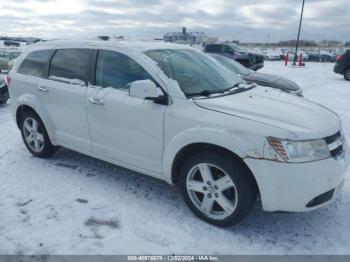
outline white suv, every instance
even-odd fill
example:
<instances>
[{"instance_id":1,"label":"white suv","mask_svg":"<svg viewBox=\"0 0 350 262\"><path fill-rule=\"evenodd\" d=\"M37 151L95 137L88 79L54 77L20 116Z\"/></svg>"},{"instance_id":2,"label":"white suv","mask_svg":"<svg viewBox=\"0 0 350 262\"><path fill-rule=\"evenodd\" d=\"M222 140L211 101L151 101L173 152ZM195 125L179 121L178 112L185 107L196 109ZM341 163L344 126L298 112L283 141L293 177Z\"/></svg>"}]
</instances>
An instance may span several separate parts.
<instances>
[{"instance_id":1,"label":"white suv","mask_svg":"<svg viewBox=\"0 0 350 262\"><path fill-rule=\"evenodd\" d=\"M180 186L185 200L193 212L202 219L218 226L228 226L238 222L247 215L259 196L265 211L306 211L318 208L333 200L341 189L349 160L347 145L341 130L341 122L336 114L318 104L269 88L246 84L242 79L228 71L217 62L201 52L186 46L158 43L95 41L51 41L34 45L27 49L17 61L8 77L13 115L21 132L25 145L32 154L39 157L48 157L53 155L57 146L62 146L166 181Z\"/></svg>"}]
</instances>

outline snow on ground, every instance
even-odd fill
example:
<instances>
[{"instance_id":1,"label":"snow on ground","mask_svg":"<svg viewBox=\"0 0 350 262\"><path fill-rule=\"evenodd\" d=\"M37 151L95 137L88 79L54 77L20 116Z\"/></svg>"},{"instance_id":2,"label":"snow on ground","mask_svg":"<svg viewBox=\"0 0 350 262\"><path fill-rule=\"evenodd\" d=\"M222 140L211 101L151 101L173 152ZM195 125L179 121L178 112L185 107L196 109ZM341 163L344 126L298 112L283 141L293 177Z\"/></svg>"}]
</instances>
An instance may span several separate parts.
<instances>
[{"instance_id":1,"label":"snow on ground","mask_svg":"<svg viewBox=\"0 0 350 262\"><path fill-rule=\"evenodd\" d=\"M177 189L162 182L68 150L60 150L53 158L45 160L36 158L30 155L22 142L20 134L11 118L9 105L0 106L0 254L7 254L200 254L350 254L350 192L349 169L343 193L337 200L326 207L309 213L265 213L258 204L249 217L240 224L232 228L222 229L206 224L194 216L185 205ZM332 72L332 64L320 64L308 63L306 68L298 69L283 66L283 62L268 62L260 72L280 74L297 82L305 91L306 98L323 104L333 109L341 116L347 139L350 140L350 83Z\"/></svg>"}]
</instances>

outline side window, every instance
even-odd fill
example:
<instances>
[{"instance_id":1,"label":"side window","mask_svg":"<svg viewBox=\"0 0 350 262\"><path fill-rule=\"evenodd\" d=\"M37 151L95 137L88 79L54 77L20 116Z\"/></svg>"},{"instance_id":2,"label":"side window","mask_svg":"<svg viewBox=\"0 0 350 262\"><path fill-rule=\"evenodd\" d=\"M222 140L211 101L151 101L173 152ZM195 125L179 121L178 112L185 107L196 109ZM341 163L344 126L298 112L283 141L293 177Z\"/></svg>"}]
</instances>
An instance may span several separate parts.
<instances>
[{"instance_id":1,"label":"side window","mask_svg":"<svg viewBox=\"0 0 350 262\"><path fill-rule=\"evenodd\" d=\"M90 49L61 49L57 50L52 60L50 65L49 76L52 77L69 79L73 80L77 79L82 81L86 81L86 74L88 67L88 62L90 53Z\"/></svg>"},{"instance_id":2,"label":"side window","mask_svg":"<svg viewBox=\"0 0 350 262\"><path fill-rule=\"evenodd\" d=\"M41 51L35 51L31 53L27 56L19 67L18 69L18 73L35 76L37 77L41 77L45 76L46 72L45 71L46 64L47 64L53 52L53 50L43 50Z\"/></svg>"},{"instance_id":3,"label":"side window","mask_svg":"<svg viewBox=\"0 0 350 262\"><path fill-rule=\"evenodd\" d=\"M226 53L231 53L232 52L232 48L226 45L221 45L221 52Z\"/></svg>"},{"instance_id":4,"label":"side window","mask_svg":"<svg viewBox=\"0 0 350 262\"><path fill-rule=\"evenodd\" d=\"M221 52L220 47L220 45L208 45L206 48L206 52L219 53Z\"/></svg>"},{"instance_id":5,"label":"side window","mask_svg":"<svg viewBox=\"0 0 350 262\"><path fill-rule=\"evenodd\" d=\"M128 84L135 81L140 80L152 79L152 77L135 61L129 57L123 54L117 52L102 50L100 50L98 54L96 69L95 84L98 86L107 87L111 87L119 89L128 89Z\"/></svg>"}]
</instances>

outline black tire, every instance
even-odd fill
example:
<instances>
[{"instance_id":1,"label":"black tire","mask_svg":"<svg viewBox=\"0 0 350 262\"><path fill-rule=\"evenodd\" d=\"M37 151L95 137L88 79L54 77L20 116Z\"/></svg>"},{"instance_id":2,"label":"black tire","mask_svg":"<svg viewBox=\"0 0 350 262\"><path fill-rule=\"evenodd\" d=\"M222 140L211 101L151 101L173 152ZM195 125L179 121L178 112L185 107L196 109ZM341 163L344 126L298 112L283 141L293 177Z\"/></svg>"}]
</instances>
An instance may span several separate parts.
<instances>
[{"instance_id":1,"label":"black tire","mask_svg":"<svg viewBox=\"0 0 350 262\"><path fill-rule=\"evenodd\" d=\"M349 68L345 70L344 75L344 79L348 81L350 81L350 68Z\"/></svg>"},{"instance_id":2,"label":"black tire","mask_svg":"<svg viewBox=\"0 0 350 262\"><path fill-rule=\"evenodd\" d=\"M216 226L223 227L228 227L238 223L247 216L256 202L257 196L257 188L251 175L241 163L223 154L219 154L213 151L203 151L205 152L198 153L188 158L180 169L180 187L185 201L194 214L205 221ZM195 201L192 200L190 194L187 189L187 177L190 176L191 171L200 163L206 163L217 166L225 172L231 179L235 185L236 191L234 191L238 196L234 211L228 216L221 219L215 219L206 215L203 211L196 206ZM214 208L218 203L218 198L216 198L211 212L215 212ZM214 180L213 185L214 183L219 180ZM204 195L202 200L204 203Z\"/></svg>"},{"instance_id":3,"label":"black tire","mask_svg":"<svg viewBox=\"0 0 350 262\"><path fill-rule=\"evenodd\" d=\"M35 156L38 157L43 158L47 158L53 156L55 153L56 149L54 145L51 142L46 129L45 126L40 118L35 112L31 111L24 113L20 120L20 128L22 136L23 141L28 150ZM43 138L43 142L42 149L39 151L34 151L28 143L25 137L24 124L26 120L27 119L34 119L38 124L38 129L42 134Z\"/></svg>"}]
</instances>

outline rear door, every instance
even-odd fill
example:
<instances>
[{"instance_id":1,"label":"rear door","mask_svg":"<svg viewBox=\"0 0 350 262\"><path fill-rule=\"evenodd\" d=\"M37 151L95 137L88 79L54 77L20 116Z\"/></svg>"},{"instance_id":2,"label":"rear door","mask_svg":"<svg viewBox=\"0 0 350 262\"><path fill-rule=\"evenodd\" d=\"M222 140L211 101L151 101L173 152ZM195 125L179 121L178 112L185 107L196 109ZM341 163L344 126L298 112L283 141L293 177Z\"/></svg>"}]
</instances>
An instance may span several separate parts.
<instances>
[{"instance_id":1,"label":"rear door","mask_svg":"<svg viewBox=\"0 0 350 262\"><path fill-rule=\"evenodd\" d=\"M73 49L62 49L56 50L52 58L48 69L48 73L47 77L41 80L37 90L38 95L41 99L48 114L55 127L55 136L58 144L79 150L90 151L90 138L86 113L86 103L87 81L92 50L89 49L75 48Z\"/></svg>"}]
</instances>

